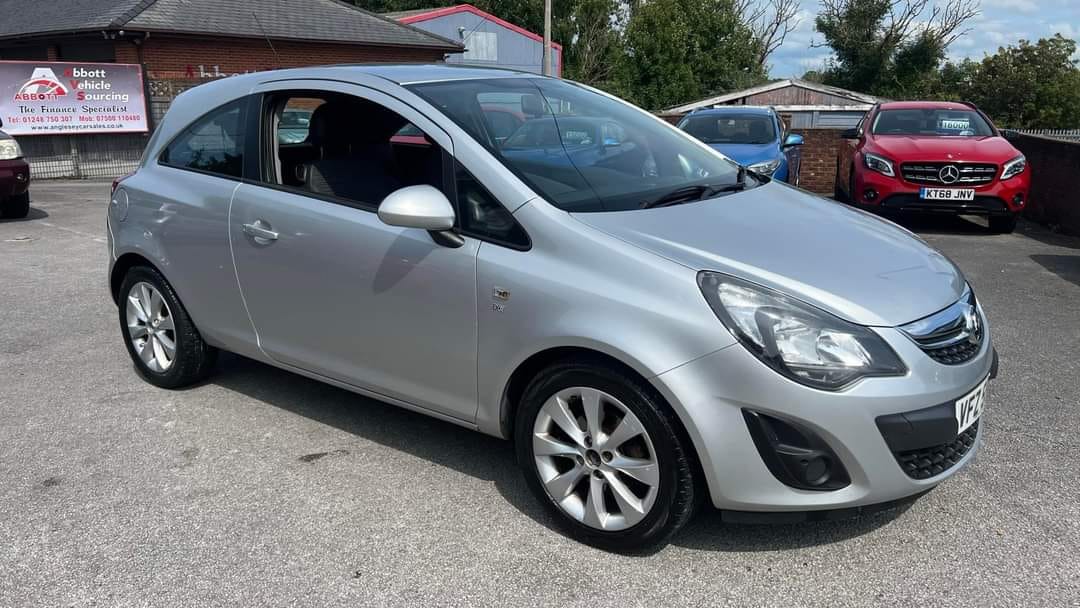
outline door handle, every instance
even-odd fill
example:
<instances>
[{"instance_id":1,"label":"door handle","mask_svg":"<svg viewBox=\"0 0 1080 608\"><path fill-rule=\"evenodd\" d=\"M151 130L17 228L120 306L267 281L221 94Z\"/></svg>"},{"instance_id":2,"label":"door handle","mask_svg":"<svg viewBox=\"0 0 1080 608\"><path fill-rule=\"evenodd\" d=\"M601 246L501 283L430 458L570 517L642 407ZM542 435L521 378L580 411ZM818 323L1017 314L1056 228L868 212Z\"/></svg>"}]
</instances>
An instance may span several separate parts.
<instances>
[{"instance_id":1,"label":"door handle","mask_svg":"<svg viewBox=\"0 0 1080 608\"><path fill-rule=\"evenodd\" d=\"M242 227L244 233L254 238L259 244L266 244L271 241L278 240L278 232L271 230L268 224L261 220L257 220L253 223L243 224Z\"/></svg>"}]
</instances>

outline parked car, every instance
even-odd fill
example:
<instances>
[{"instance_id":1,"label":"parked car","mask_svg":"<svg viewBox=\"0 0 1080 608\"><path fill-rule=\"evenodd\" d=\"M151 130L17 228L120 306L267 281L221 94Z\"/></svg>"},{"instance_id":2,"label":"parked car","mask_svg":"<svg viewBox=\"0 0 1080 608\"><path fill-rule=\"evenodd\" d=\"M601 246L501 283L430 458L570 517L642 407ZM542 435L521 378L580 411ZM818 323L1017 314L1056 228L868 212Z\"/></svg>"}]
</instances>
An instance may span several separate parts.
<instances>
[{"instance_id":1,"label":"parked car","mask_svg":"<svg viewBox=\"0 0 1080 608\"><path fill-rule=\"evenodd\" d=\"M30 206L29 184L30 178L30 168L23 156L21 148L16 140L0 129L0 217L7 219L25 218L28 214Z\"/></svg>"},{"instance_id":2,"label":"parked car","mask_svg":"<svg viewBox=\"0 0 1080 608\"><path fill-rule=\"evenodd\" d=\"M534 118L525 122L499 145L500 154L520 170L550 176L564 172L577 173L583 166L594 170L605 168L616 171L628 172L655 170L651 166L644 146L628 139L624 129L617 123L602 117L570 116L559 117L550 116Z\"/></svg>"},{"instance_id":3,"label":"parked car","mask_svg":"<svg viewBox=\"0 0 1080 608\"><path fill-rule=\"evenodd\" d=\"M298 144L304 142L308 135L310 122L312 111L304 109L296 109L288 108L281 112L280 122L277 130L279 142L283 144Z\"/></svg>"},{"instance_id":4,"label":"parked car","mask_svg":"<svg viewBox=\"0 0 1080 608\"><path fill-rule=\"evenodd\" d=\"M704 501L739 520L779 511L788 522L798 514L856 513L913 498L953 475L976 454L985 390L996 360L985 316L962 274L946 257L890 222L782 185L745 169L671 125L614 97L568 81L496 69L409 65L302 68L224 78L181 93L160 124L137 171L114 186L107 215L110 291L118 307L120 335L140 375L157 386L176 389L207 378L221 349L515 442L518 460L533 494L574 537L606 548L634 549L666 542ZM499 145L484 117L483 99L515 96L531 118L557 124L562 150L542 144ZM247 129L274 123L274 114L296 95L323 101L312 117L308 157ZM575 149L607 125L641 148L634 166ZM426 135L425 146L391 141L406 124Z\"/></svg>"},{"instance_id":5,"label":"parked car","mask_svg":"<svg viewBox=\"0 0 1080 608\"><path fill-rule=\"evenodd\" d=\"M756 172L795 185L799 185L800 149L804 139L801 135L788 133L783 122L771 107L731 106L696 110L683 117L677 126L730 158Z\"/></svg>"},{"instance_id":6,"label":"parked car","mask_svg":"<svg viewBox=\"0 0 1080 608\"><path fill-rule=\"evenodd\" d=\"M990 230L1007 234L1015 229L1018 215L1027 201L1030 185L1030 175L1024 155L1006 140L985 114L970 103L913 101L880 103L874 106L855 128L840 133L847 143L839 148L836 171L836 197L875 211L922 212L988 215Z\"/></svg>"}]
</instances>

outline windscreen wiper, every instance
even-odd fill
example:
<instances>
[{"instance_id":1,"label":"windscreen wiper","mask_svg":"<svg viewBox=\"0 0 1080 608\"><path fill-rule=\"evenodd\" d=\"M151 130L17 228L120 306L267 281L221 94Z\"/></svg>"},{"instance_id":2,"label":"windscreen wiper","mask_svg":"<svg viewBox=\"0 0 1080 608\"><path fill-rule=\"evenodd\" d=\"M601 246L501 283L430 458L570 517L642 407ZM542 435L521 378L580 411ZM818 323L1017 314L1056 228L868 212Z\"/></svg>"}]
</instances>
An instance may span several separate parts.
<instances>
[{"instance_id":1,"label":"windscreen wiper","mask_svg":"<svg viewBox=\"0 0 1080 608\"><path fill-rule=\"evenodd\" d=\"M719 185L696 185L682 187L669 192L657 199L642 204L641 208L646 209L662 207L703 200L719 194L741 191L745 188L746 169L740 165L735 182Z\"/></svg>"}]
</instances>

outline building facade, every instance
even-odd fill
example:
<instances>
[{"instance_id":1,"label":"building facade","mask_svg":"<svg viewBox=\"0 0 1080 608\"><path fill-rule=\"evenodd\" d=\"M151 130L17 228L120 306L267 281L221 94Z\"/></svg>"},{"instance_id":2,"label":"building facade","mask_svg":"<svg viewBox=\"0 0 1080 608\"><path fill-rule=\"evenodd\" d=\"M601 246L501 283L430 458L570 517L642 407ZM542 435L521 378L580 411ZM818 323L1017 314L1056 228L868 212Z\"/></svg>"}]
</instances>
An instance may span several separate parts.
<instances>
[{"instance_id":1,"label":"building facade","mask_svg":"<svg viewBox=\"0 0 1080 608\"><path fill-rule=\"evenodd\" d=\"M387 17L463 44L466 48L463 53L448 56L446 62L493 67L500 67L543 74L543 37L468 4L462 4L450 7L387 13ZM553 75L560 76L562 71L562 46L552 42Z\"/></svg>"},{"instance_id":2,"label":"building facade","mask_svg":"<svg viewBox=\"0 0 1080 608\"><path fill-rule=\"evenodd\" d=\"M876 103L884 99L861 93L797 79L785 79L771 82L755 87L712 97L667 109L659 113L664 118L676 122L684 115L695 110L730 105L772 106L790 127L798 129L817 128L832 128L843 129L854 127L865 113Z\"/></svg>"},{"instance_id":3,"label":"building facade","mask_svg":"<svg viewBox=\"0 0 1080 608\"><path fill-rule=\"evenodd\" d=\"M159 0L148 2L142 0L0 0L0 61L34 62L46 67L52 62L140 65L148 122L146 133L89 133L16 136L30 162L33 177L114 177L134 168L149 132L178 93L209 80L242 73L308 65L369 62L438 62L465 49L461 43L334 0Z\"/></svg>"}]
</instances>

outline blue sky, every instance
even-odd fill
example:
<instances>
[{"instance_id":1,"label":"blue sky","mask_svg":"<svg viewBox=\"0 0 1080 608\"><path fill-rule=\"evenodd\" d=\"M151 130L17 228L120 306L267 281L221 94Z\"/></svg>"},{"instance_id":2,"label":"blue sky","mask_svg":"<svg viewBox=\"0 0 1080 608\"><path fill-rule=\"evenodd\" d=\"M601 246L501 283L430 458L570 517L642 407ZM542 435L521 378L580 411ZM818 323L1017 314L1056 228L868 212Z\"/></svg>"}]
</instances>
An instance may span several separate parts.
<instances>
[{"instance_id":1,"label":"blue sky","mask_svg":"<svg viewBox=\"0 0 1080 608\"><path fill-rule=\"evenodd\" d=\"M970 57L978 60L986 53L995 53L998 47L1014 44L1022 38L1034 41L1058 33L1080 41L1080 0L981 0L981 14L970 23L972 31L957 40L949 49L949 56L953 58ZM814 19L819 5L817 0L801 0L800 26L789 35L783 46L770 57L772 78L798 77L808 69L821 67L829 55L828 48L812 48L810 43L823 43L821 35L814 28Z\"/></svg>"}]
</instances>

